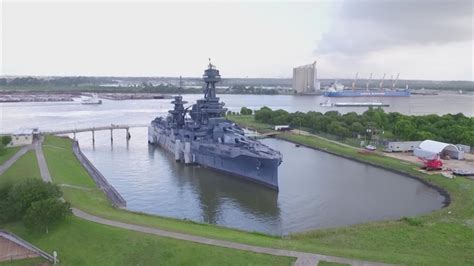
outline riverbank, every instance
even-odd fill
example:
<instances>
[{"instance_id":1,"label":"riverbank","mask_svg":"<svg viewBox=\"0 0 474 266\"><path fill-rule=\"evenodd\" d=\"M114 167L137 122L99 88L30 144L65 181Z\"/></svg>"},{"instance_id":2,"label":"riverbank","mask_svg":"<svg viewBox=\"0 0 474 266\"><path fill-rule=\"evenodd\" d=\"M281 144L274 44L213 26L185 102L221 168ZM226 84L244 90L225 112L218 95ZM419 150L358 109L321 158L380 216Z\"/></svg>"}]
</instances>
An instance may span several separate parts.
<instances>
[{"instance_id":1,"label":"riverbank","mask_svg":"<svg viewBox=\"0 0 474 266\"><path fill-rule=\"evenodd\" d=\"M343 247L364 247L368 250L377 250L388 255L391 249L400 251L400 256L407 256L412 253L423 254L437 260L427 264L440 264L442 252L446 258L455 258L447 250L459 253L466 258L464 264L470 264L474 260L474 256L467 253L474 248L474 235L474 184L470 180L463 178L448 179L440 175L428 175L418 171L418 165L383 156L379 154L372 154L368 155L359 153L357 149L312 136L297 135L289 133L281 133L277 137L302 145L375 166L407 175L429 185L445 195L447 207L422 216L403 219L396 221L375 222L331 230L319 230L293 235L292 238L303 239L314 237L331 238L331 244L339 243ZM273 130L271 125L256 122L252 116L229 116L228 118L243 126L252 128L263 133L267 133ZM451 261L445 264L458 264ZM378 248L374 243L380 244Z\"/></svg>"},{"instance_id":2,"label":"riverbank","mask_svg":"<svg viewBox=\"0 0 474 266\"><path fill-rule=\"evenodd\" d=\"M85 170L72 154L72 143L69 139L54 137L47 137L43 147L50 172L55 183L71 185L62 187L65 199L71 202L72 206L94 215L108 219L172 231L260 246L321 253L330 255L384 262L412 265L416 264L443 265L453 264L458 265L470 265L474 259L474 255L469 252L473 248L473 200L474 188L471 181L459 178L448 180L440 176L426 177L435 179L437 185L447 190L453 198L452 204L445 208L420 217L391 221L375 222L342 228L313 231L281 238L246 232L216 226L160 217L113 208L107 198L96 186ZM43 248L42 243L53 249L55 244L46 236L37 236L26 239ZM308 145L319 145L323 149L341 149L337 144L316 140ZM268 126L257 123L248 119L254 129L271 130ZM415 167L392 159L395 167L405 167L409 169ZM23 238L27 232L22 232L21 225L10 227ZM84 252L75 251L67 256L87 257ZM96 234L108 227L92 224ZM99 238L104 241L109 238L102 236L86 235L93 239ZM52 239L58 241L66 235L62 232ZM141 241L133 240L139 248L143 248ZM80 245L71 243L71 248L81 249ZM79 239L83 239L83 235L75 234ZM113 236L114 242L121 240ZM89 241L84 243L97 246ZM85 224L83 230L88 230Z\"/></svg>"}]
</instances>

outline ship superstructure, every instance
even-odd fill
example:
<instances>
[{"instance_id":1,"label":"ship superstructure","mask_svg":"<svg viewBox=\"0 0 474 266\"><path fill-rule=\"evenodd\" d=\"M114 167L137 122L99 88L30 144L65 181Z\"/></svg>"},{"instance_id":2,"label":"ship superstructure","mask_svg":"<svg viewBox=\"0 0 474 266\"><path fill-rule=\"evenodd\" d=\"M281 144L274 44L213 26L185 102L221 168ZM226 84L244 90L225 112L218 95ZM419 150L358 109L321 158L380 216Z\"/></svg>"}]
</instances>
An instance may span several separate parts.
<instances>
[{"instance_id":1,"label":"ship superstructure","mask_svg":"<svg viewBox=\"0 0 474 266\"><path fill-rule=\"evenodd\" d=\"M280 152L276 151L261 143L245 136L243 129L231 121L227 120L224 116L227 109L216 95L215 84L220 81L220 74L216 67L210 63L204 73L203 78L206 84L204 92L204 97L188 108L184 106L187 102L183 101L182 96L176 96L172 102L174 107L166 118L158 117L152 121L148 129L148 140L150 144L155 144L174 154L175 160L189 164L196 164L244 178L271 188L278 190L278 168L282 161L282 156Z\"/></svg>"}]
</instances>

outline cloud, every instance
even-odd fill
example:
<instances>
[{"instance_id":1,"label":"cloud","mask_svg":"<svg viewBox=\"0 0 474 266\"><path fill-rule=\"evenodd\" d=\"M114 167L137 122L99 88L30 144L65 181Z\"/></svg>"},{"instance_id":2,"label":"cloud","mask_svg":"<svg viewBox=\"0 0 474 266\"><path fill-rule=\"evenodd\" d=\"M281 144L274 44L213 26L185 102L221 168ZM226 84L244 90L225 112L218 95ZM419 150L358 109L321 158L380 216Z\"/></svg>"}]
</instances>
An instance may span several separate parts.
<instances>
[{"instance_id":1,"label":"cloud","mask_svg":"<svg viewBox=\"0 0 474 266\"><path fill-rule=\"evenodd\" d=\"M346 1L341 6L339 16L334 19L334 23L327 33L323 35L316 50L317 54L363 55L372 52L395 47L427 45L443 45L448 43L468 41L473 39L473 1L434 1L430 0L420 1L410 1L406 0L394 1L383 1L369 0L367 1Z\"/></svg>"}]
</instances>

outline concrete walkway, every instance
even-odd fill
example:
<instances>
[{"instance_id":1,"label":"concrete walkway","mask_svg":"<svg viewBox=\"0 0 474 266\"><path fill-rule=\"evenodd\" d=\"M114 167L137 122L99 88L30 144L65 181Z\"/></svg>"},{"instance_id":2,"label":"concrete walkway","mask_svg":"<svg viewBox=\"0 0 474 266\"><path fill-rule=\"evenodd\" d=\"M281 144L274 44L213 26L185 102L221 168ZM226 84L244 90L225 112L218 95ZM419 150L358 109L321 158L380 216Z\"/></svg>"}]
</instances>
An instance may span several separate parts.
<instances>
[{"instance_id":1,"label":"concrete walkway","mask_svg":"<svg viewBox=\"0 0 474 266\"><path fill-rule=\"evenodd\" d=\"M34 144L34 148L36 153L36 156L40 172L42 179L46 182L52 182L52 180L45 158L41 145L42 142L39 141Z\"/></svg>"},{"instance_id":2,"label":"concrete walkway","mask_svg":"<svg viewBox=\"0 0 474 266\"><path fill-rule=\"evenodd\" d=\"M354 265L390 265L387 264L365 261L337 257L318 254L271 248L255 246L222 240L220 240L175 232L173 232L149 227L115 221L92 215L75 208L73 208L74 215L78 217L92 222L139 232L186 241L234 249L277 256L293 257L297 258L295 265L317 265L319 261L323 261Z\"/></svg>"},{"instance_id":3,"label":"concrete walkway","mask_svg":"<svg viewBox=\"0 0 474 266\"><path fill-rule=\"evenodd\" d=\"M33 145L29 145L22 147L19 151L1 165L0 166L0 175L1 175L16 162L16 161L34 147L31 146Z\"/></svg>"}]
</instances>

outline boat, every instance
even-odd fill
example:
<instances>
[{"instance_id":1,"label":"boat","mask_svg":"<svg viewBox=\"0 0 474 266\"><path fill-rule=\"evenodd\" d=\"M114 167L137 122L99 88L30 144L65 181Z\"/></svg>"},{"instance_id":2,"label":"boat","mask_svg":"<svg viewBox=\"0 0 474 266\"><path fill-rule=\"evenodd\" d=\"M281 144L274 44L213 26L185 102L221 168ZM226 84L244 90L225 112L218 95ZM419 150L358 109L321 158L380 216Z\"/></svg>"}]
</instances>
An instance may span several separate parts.
<instances>
[{"instance_id":1,"label":"boat","mask_svg":"<svg viewBox=\"0 0 474 266\"><path fill-rule=\"evenodd\" d=\"M204 98L198 100L192 106L184 107L187 102L183 100L182 96L175 96L172 102L174 108L170 110L167 117L157 117L150 124L148 128L148 142L152 145L156 145L173 154L176 161L189 165L194 164L214 170L227 173L265 186L273 189L278 190L278 168L282 161L282 154L254 139L249 138L241 127L225 118L226 108L216 95L216 83L222 80L219 71L210 61L208 67L204 72L203 79L206 84L204 92Z\"/></svg>"},{"instance_id":2,"label":"boat","mask_svg":"<svg viewBox=\"0 0 474 266\"><path fill-rule=\"evenodd\" d=\"M474 169L453 169L452 171L454 175L461 176L474 176Z\"/></svg>"},{"instance_id":3,"label":"boat","mask_svg":"<svg viewBox=\"0 0 474 266\"><path fill-rule=\"evenodd\" d=\"M438 95L439 93L435 91L428 91L424 89L426 88L423 88L419 90L412 91L411 94L416 95L421 95L425 96L430 95Z\"/></svg>"},{"instance_id":4,"label":"boat","mask_svg":"<svg viewBox=\"0 0 474 266\"><path fill-rule=\"evenodd\" d=\"M381 81L378 89L369 89L369 83L367 83L366 89L356 88L355 86L355 82L357 79L357 73L353 83L351 89L346 88L340 83L336 81L330 87L326 89L324 96L329 97L409 97L411 94L410 90L407 85L405 89L396 89L396 84L398 77L392 83L391 89L385 89L383 86L383 81L385 77L385 73Z\"/></svg>"},{"instance_id":5,"label":"boat","mask_svg":"<svg viewBox=\"0 0 474 266\"><path fill-rule=\"evenodd\" d=\"M375 151L376 149L376 147L372 145L368 145L364 147L366 150L371 151Z\"/></svg>"},{"instance_id":6,"label":"boat","mask_svg":"<svg viewBox=\"0 0 474 266\"><path fill-rule=\"evenodd\" d=\"M98 104L102 104L102 100L99 99L97 94L93 93L90 97L85 96L81 96L81 104L90 105Z\"/></svg>"},{"instance_id":7,"label":"boat","mask_svg":"<svg viewBox=\"0 0 474 266\"><path fill-rule=\"evenodd\" d=\"M325 102L321 102L320 105L320 106L325 107L331 107L335 105L331 103L327 100Z\"/></svg>"},{"instance_id":8,"label":"boat","mask_svg":"<svg viewBox=\"0 0 474 266\"><path fill-rule=\"evenodd\" d=\"M409 89L387 90L363 90L361 89L357 90L343 89L345 90L335 91L329 91L331 90L326 91L324 95L327 97L408 97L412 94L411 93Z\"/></svg>"},{"instance_id":9,"label":"boat","mask_svg":"<svg viewBox=\"0 0 474 266\"><path fill-rule=\"evenodd\" d=\"M339 103L335 103L334 106L339 107L388 107L391 105L379 102L337 102Z\"/></svg>"}]
</instances>

